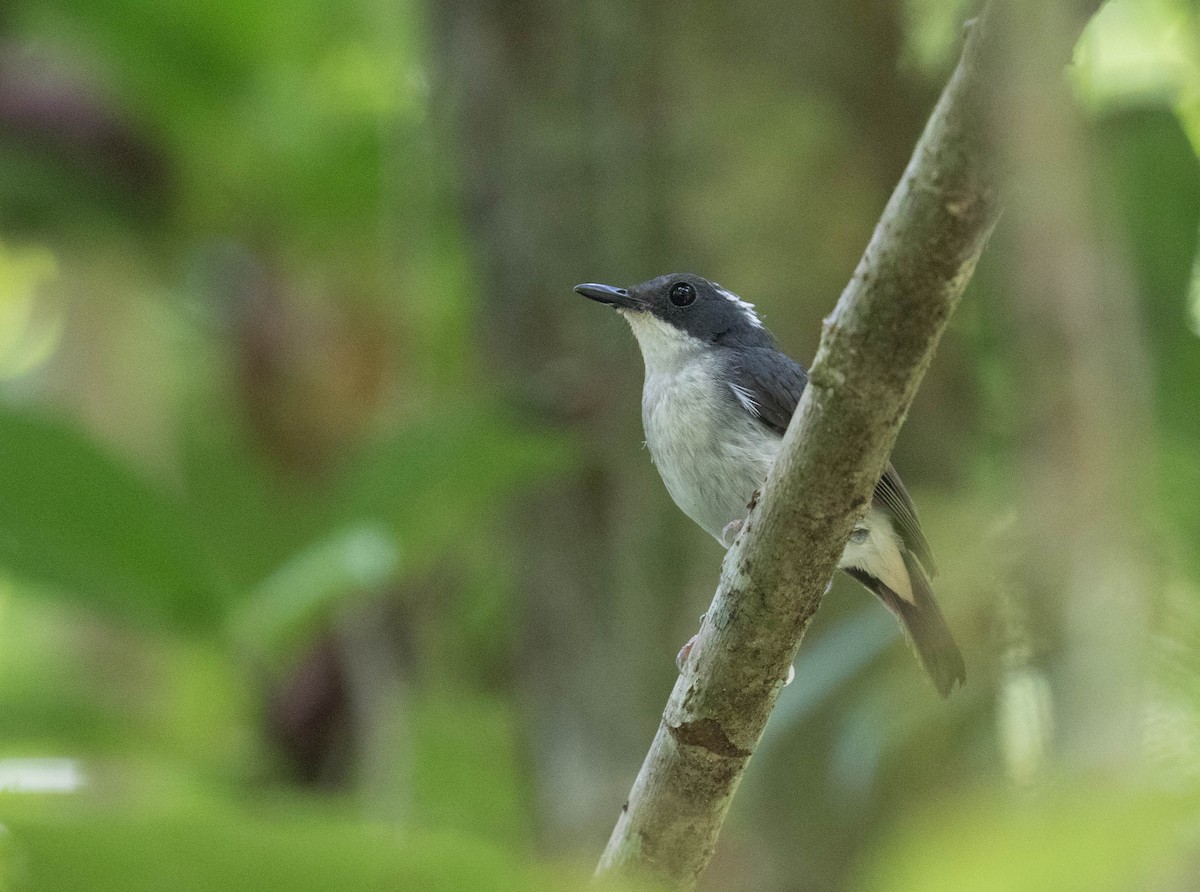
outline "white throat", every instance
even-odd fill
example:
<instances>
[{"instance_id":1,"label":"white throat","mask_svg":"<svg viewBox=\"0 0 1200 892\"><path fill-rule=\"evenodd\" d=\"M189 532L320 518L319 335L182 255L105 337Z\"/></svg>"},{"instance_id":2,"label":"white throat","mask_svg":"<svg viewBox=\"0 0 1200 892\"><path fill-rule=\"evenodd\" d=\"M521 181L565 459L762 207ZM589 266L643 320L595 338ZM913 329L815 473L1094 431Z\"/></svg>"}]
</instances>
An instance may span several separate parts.
<instances>
[{"instance_id":1,"label":"white throat","mask_svg":"<svg viewBox=\"0 0 1200 892\"><path fill-rule=\"evenodd\" d=\"M676 374L691 361L695 360L704 349L704 342L665 322L650 313L620 309L621 314L627 320L639 344L645 364L647 380L661 375L668 376Z\"/></svg>"}]
</instances>

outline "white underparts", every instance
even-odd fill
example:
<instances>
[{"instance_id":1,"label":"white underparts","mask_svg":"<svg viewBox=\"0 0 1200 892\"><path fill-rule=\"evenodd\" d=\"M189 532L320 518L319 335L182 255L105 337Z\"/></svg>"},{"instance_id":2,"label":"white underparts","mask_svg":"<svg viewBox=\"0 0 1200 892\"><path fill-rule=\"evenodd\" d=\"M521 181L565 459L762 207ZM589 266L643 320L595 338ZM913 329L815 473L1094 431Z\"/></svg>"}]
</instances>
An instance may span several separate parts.
<instances>
[{"instance_id":1,"label":"white underparts","mask_svg":"<svg viewBox=\"0 0 1200 892\"><path fill-rule=\"evenodd\" d=\"M758 407L749 392L735 384L721 382L719 360L703 342L646 312L623 311L640 345L646 368L642 413L647 445L668 491L681 510L722 544L722 532L730 522L746 518L748 500L763 483L783 441L757 419ZM886 512L873 506L860 525L865 534L852 537L839 562L839 567L859 569L879 579L904 600L913 602L912 586L903 558L903 545Z\"/></svg>"}]
</instances>

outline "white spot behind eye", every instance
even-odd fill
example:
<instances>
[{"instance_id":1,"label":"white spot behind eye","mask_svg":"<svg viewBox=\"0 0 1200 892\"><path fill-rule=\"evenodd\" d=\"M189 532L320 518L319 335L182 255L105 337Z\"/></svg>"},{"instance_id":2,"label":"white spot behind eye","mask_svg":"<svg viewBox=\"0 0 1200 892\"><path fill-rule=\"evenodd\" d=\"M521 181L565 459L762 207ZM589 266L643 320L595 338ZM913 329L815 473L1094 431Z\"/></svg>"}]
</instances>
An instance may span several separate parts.
<instances>
[{"instance_id":1,"label":"white spot behind eye","mask_svg":"<svg viewBox=\"0 0 1200 892\"><path fill-rule=\"evenodd\" d=\"M754 305L745 301L735 294L713 282L716 291L740 309L748 322L756 328L762 328L763 325L755 310Z\"/></svg>"}]
</instances>

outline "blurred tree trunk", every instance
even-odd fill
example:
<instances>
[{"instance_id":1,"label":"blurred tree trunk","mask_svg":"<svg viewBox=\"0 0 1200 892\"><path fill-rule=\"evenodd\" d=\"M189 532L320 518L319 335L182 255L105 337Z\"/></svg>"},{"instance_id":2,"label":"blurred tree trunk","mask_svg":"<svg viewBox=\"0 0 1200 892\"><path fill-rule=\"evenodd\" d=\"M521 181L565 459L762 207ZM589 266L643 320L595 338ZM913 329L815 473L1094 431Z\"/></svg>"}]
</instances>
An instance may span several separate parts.
<instances>
[{"instance_id":1,"label":"blurred tree trunk","mask_svg":"<svg viewBox=\"0 0 1200 892\"><path fill-rule=\"evenodd\" d=\"M1071 5L1030 2L1006 3L1006 59L997 109L1008 167L1018 174L1007 217L1009 274L1024 424L1023 548L1020 586L1035 635L1047 627L1061 630L1063 662L1054 674L1062 757L1078 768L1128 762L1137 754L1147 610L1151 605L1151 579L1143 535L1149 464L1142 435L1150 422L1148 367L1134 287L1125 252L1107 218L1112 209L1097 195L1093 150L1054 51L1065 34L1077 34L1096 3Z\"/></svg>"},{"instance_id":2,"label":"blurred tree trunk","mask_svg":"<svg viewBox=\"0 0 1200 892\"><path fill-rule=\"evenodd\" d=\"M664 255L669 231L661 216L671 203L662 145L664 109L651 44L662 10L648 4L562 5L457 0L432 6L439 107L454 110L447 138L459 154L466 217L477 259L484 365L523 412L536 422L575 428L586 456L581 466L523 502L512 522L521 599L516 673L523 694L546 842L562 843L601 829L651 728L630 720L633 705L643 701L649 716L673 672L673 651L663 627L680 604L686 552L679 523L663 499L645 498L655 485L636 424L642 370L631 343L602 345L588 329L613 331L613 321L577 300L570 289L578 280L646 277L655 259ZM601 370L594 380L568 377L568 369ZM645 660L659 646L659 672L646 671ZM564 366L562 357L583 352L593 356Z\"/></svg>"}]
</instances>

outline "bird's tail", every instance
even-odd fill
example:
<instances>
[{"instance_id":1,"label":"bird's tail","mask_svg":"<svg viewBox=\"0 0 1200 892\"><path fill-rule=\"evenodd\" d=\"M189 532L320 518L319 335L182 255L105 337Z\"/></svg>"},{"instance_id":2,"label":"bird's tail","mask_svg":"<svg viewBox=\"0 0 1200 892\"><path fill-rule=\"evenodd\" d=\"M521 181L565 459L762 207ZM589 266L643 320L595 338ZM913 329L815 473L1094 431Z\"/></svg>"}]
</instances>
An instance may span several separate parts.
<instances>
[{"instance_id":1,"label":"bird's tail","mask_svg":"<svg viewBox=\"0 0 1200 892\"><path fill-rule=\"evenodd\" d=\"M914 647L921 662L941 695L948 696L954 686L965 682L965 665L960 651L932 592L928 578L912 556L905 551L903 559L911 581L913 601L904 600L880 580L859 570L850 571L852 575L877 595L899 619Z\"/></svg>"}]
</instances>

